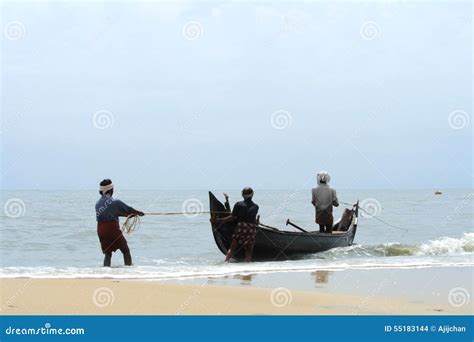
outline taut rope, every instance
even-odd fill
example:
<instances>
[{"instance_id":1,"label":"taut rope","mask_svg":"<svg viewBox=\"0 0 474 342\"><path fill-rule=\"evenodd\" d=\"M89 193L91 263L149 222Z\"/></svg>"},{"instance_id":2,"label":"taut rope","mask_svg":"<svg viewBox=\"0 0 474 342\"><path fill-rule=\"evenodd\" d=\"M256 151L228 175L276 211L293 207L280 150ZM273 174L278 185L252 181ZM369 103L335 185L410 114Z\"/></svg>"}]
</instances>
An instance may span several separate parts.
<instances>
[{"instance_id":1,"label":"taut rope","mask_svg":"<svg viewBox=\"0 0 474 342\"><path fill-rule=\"evenodd\" d=\"M408 232L408 229L403 228L399 227L387 222L384 220L373 215L369 212L367 211L363 208L359 206L359 209L368 214L370 217L375 219L382 223L383 223L389 226L403 231ZM341 201L340 203L345 205L349 205L353 206L354 205L349 203L343 202Z\"/></svg>"},{"instance_id":2,"label":"taut rope","mask_svg":"<svg viewBox=\"0 0 474 342\"><path fill-rule=\"evenodd\" d=\"M128 234L130 234L138 229L140 225L141 221L140 216L133 214L127 216L122 226L122 231ZM162 216L180 215L184 215L195 216L203 214L231 214L228 212L210 212L212 211L205 212L198 211L194 212L167 212L161 213L157 212L145 213L145 215Z\"/></svg>"}]
</instances>

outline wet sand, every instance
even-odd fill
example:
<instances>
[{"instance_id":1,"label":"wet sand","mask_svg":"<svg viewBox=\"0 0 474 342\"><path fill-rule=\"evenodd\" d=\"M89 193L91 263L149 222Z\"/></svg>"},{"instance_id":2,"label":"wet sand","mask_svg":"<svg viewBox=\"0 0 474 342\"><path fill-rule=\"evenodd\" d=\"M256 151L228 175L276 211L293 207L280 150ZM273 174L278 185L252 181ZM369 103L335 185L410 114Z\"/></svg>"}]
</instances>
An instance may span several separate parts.
<instances>
[{"instance_id":1,"label":"wet sand","mask_svg":"<svg viewBox=\"0 0 474 342\"><path fill-rule=\"evenodd\" d=\"M471 314L469 306L455 307L451 305L444 305L424 303L415 303L407 298L394 296L386 297L372 294L358 295L295 290L284 288L260 288L244 286L219 286L206 284L206 278L199 284L188 285L163 283L155 281L120 280L104 279L10 279L2 278L1 283L1 315L197 315L365 315L434 315L439 314L448 315Z\"/></svg>"},{"instance_id":2,"label":"wet sand","mask_svg":"<svg viewBox=\"0 0 474 342\"><path fill-rule=\"evenodd\" d=\"M217 286L225 285L230 286L239 286L264 288L283 287L293 290L321 293L362 296L370 296L403 298L411 303L434 305L450 305L449 301L450 293L455 289L463 289L473 297L474 268L470 266L465 267L436 267L414 268L331 270L316 270L312 272L291 272L250 274L239 274L223 277L205 278L196 278L165 281L169 283L191 285L198 285L204 283Z\"/></svg>"}]
</instances>

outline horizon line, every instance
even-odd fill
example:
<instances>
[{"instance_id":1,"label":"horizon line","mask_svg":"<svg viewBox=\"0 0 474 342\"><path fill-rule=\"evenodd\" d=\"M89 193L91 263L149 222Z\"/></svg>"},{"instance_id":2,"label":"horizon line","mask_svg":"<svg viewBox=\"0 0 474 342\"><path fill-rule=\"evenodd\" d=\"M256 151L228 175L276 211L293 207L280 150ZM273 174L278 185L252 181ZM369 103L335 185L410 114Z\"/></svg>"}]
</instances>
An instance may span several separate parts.
<instances>
[{"instance_id":1,"label":"horizon line","mask_svg":"<svg viewBox=\"0 0 474 342\"><path fill-rule=\"evenodd\" d=\"M427 190L431 191L436 190L474 190L473 186L472 188L451 187L433 187L431 188L396 188L398 189L390 188L336 188L342 191L353 190L390 190L394 191L413 190ZM145 191L149 192L154 191L241 191L241 188L230 188L188 189L171 189L167 188L147 189L133 188L135 189L127 188L116 188L117 190L124 191ZM44 188L34 189L13 189L0 189L0 191L65 191L69 192L78 191L100 191L97 189L61 189L57 188L49 189ZM295 191L304 189L298 188L254 188L263 191L286 191L290 190ZM307 188L307 190L311 190L313 188Z\"/></svg>"}]
</instances>

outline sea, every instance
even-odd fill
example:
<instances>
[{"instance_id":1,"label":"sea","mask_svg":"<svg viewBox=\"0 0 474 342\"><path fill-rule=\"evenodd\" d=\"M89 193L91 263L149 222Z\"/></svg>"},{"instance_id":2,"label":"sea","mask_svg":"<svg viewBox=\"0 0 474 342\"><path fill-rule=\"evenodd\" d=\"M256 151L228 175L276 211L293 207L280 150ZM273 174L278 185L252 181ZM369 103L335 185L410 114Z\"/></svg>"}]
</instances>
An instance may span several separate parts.
<instances>
[{"instance_id":1,"label":"sea","mask_svg":"<svg viewBox=\"0 0 474 342\"><path fill-rule=\"evenodd\" d=\"M102 267L103 257L96 231L94 206L99 196L98 191L2 191L1 242L1 258L0 277L7 278L27 277L38 278L93 278L171 280L228 277L234 275L281 274L346 270L410 269L439 267L472 269L474 265L474 193L473 189L455 190L443 190L441 195L435 195L433 190L338 190L339 200L345 203L333 211L337 220L343 209L359 200L363 209L353 246L333 249L294 260L245 263L225 262L213 239L209 218L209 196L207 191L122 191L118 188L114 197L146 213L187 213L182 215L147 215L142 218L138 229L126 236L133 256L134 266L125 268L120 251L113 255L111 268ZM288 218L308 230L317 230L309 189L271 190L256 189L254 200L260 207L261 222L285 230L294 230L284 225ZM231 205L240 199L240 192L228 191ZM214 195L223 200L223 190L214 190Z\"/></svg>"}]
</instances>

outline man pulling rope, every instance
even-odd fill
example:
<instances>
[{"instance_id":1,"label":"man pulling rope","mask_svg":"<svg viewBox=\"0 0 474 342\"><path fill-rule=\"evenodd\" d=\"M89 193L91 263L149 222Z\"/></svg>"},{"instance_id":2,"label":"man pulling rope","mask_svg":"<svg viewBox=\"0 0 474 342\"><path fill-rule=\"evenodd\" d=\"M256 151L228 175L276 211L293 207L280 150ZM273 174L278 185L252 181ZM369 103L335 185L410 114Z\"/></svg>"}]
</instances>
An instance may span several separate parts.
<instances>
[{"instance_id":1,"label":"man pulling rope","mask_svg":"<svg viewBox=\"0 0 474 342\"><path fill-rule=\"evenodd\" d=\"M132 266L132 257L127 242L120 229L119 222L119 217L127 217L126 223L131 215L137 218L146 214L133 208L121 201L113 198L114 187L110 179L104 179L100 184L99 192L101 197L97 202L95 206L97 222L97 232L100 242L102 251L105 256L103 265L106 267L111 267L111 261L112 253L119 249L122 253L124 257L124 263L128 266Z\"/></svg>"}]
</instances>

